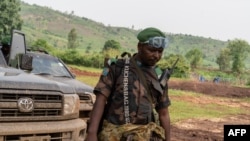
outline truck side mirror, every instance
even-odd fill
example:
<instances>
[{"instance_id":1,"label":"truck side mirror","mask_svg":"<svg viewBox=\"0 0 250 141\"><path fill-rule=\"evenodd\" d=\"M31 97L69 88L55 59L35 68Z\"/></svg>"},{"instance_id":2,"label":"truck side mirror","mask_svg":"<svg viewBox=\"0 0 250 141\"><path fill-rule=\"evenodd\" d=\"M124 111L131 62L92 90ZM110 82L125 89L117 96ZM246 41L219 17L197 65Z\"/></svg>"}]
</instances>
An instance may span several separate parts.
<instances>
[{"instance_id":1,"label":"truck side mirror","mask_svg":"<svg viewBox=\"0 0 250 141\"><path fill-rule=\"evenodd\" d=\"M30 71L34 68L32 68L32 63L33 57L29 55L25 54L21 54L20 57L20 67L22 70L26 70Z\"/></svg>"}]
</instances>

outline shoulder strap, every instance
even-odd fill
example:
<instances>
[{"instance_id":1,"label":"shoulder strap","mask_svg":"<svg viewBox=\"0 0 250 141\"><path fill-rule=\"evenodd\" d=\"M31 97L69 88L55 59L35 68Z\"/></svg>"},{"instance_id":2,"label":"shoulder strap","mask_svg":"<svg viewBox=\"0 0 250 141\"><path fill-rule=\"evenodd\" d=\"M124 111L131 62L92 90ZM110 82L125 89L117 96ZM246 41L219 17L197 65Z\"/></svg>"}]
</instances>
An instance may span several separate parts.
<instances>
[{"instance_id":1,"label":"shoulder strap","mask_svg":"<svg viewBox=\"0 0 250 141\"><path fill-rule=\"evenodd\" d=\"M148 93L147 95L151 103L152 105L153 103L153 101L151 91L149 89L147 82L145 78L145 75L142 74L144 74L140 68L139 68L134 59L131 59L131 61L135 67L136 70L139 76L139 77L142 81L143 86L144 86Z\"/></svg>"},{"instance_id":2,"label":"shoulder strap","mask_svg":"<svg viewBox=\"0 0 250 141\"><path fill-rule=\"evenodd\" d=\"M134 65L138 74L140 79L142 80L142 84L143 84L145 88L148 93L147 92L147 96L149 99L151 104L152 110L153 121L157 124L160 125L159 117L157 112L155 108L155 105L153 100L153 96L151 90L149 88L148 84L146 80L145 75L143 75L143 73L141 69L139 68L134 59L131 59L131 61Z\"/></svg>"}]
</instances>

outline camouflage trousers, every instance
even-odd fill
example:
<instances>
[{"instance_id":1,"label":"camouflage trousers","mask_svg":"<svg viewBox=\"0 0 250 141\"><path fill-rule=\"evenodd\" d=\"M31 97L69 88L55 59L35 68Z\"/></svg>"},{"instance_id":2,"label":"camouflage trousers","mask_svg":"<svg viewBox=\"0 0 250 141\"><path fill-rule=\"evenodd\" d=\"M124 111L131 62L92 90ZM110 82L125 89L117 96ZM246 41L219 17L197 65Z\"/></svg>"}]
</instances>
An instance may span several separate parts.
<instances>
[{"instance_id":1,"label":"camouflage trousers","mask_svg":"<svg viewBox=\"0 0 250 141\"><path fill-rule=\"evenodd\" d=\"M115 125L111 123L109 123L105 120L104 119L102 130L98 135L98 141L164 141L165 139L165 130L154 122L151 122L145 125L126 124L122 125Z\"/></svg>"}]
</instances>

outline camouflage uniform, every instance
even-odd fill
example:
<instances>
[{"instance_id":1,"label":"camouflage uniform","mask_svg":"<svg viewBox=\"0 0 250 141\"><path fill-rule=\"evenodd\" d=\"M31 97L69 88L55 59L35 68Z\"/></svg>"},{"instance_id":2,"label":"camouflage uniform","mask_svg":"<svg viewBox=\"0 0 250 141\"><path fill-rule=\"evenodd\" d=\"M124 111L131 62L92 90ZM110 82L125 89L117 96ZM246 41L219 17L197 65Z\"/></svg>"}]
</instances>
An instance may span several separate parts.
<instances>
[{"instance_id":1,"label":"camouflage uniform","mask_svg":"<svg viewBox=\"0 0 250 141\"><path fill-rule=\"evenodd\" d=\"M168 91L167 84L165 88L161 88L158 79L162 72L158 68L154 67L148 67L141 65L138 61L136 62L139 67L144 73L147 83L148 89L146 89L139 78L134 64L130 60L129 66L128 85L127 85L129 109L129 115L130 123L136 125L146 125L154 121L152 114L153 108L152 110L153 105L157 111L170 105L170 101L168 95ZM102 94L108 98L108 102L105 108L104 115L104 119L109 123L116 125L123 125L126 123L124 113L125 112L124 107L124 77L123 79L124 73L124 59L119 59L112 64L105 68L104 67L103 73L98 82L94 90L94 94ZM152 91L147 93L147 90Z\"/></svg>"},{"instance_id":2,"label":"camouflage uniform","mask_svg":"<svg viewBox=\"0 0 250 141\"><path fill-rule=\"evenodd\" d=\"M115 125L111 123L109 123L105 120L103 124L103 130L99 133L98 137L99 141L145 141L146 139L150 139L150 141L162 141L165 139L164 130L164 129L153 122L151 122L145 125L127 124L119 125Z\"/></svg>"}]
</instances>

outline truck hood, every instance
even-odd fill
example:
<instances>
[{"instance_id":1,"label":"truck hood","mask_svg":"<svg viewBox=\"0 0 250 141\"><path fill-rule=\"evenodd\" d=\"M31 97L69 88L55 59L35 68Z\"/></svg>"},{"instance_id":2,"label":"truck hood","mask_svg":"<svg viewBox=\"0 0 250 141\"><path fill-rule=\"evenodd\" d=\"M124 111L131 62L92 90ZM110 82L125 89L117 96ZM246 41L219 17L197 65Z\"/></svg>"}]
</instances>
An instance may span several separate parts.
<instances>
[{"instance_id":1,"label":"truck hood","mask_svg":"<svg viewBox=\"0 0 250 141\"><path fill-rule=\"evenodd\" d=\"M75 93L75 92L74 88L67 85L63 83L58 82L51 80L46 79L39 76L37 76L33 74L29 74L21 70L9 68L0 67L0 87L4 89L23 89L36 90L53 91L57 91L63 93L67 93L67 94L71 93Z\"/></svg>"},{"instance_id":2,"label":"truck hood","mask_svg":"<svg viewBox=\"0 0 250 141\"><path fill-rule=\"evenodd\" d=\"M76 93L78 94L82 94L86 92L93 93L93 87L77 80L72 78L63 77L59 77L47 76L47 78L48 78L55 81L67 84L75 88Z\"/></svg>"}]
</instances>

